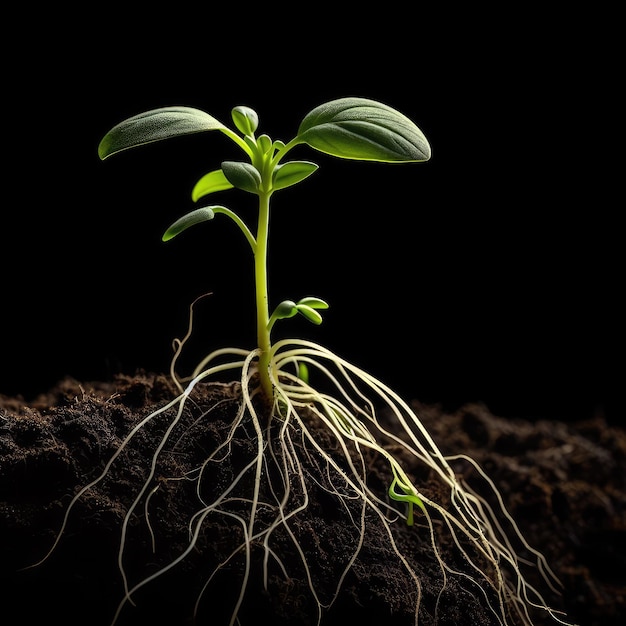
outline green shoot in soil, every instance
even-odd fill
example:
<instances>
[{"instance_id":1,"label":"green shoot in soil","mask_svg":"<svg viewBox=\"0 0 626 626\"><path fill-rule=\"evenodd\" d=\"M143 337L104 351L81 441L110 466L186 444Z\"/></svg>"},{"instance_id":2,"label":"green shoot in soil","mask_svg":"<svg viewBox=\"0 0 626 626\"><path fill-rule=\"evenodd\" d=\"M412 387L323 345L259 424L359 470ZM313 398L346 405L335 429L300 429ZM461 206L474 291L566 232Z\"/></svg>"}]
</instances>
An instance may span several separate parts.
<instances>
[{"instance_id":1,"label":"green shoot in soil","mask_svg":"<svg viewBox=\"0 0 626 626\"><path fill-rule=\"evenodd\" d=\"M513 539L530 555L552 591L557 582L543 556L526 543L504 505L496 486L470 457L445 457L409 404L382 382L321 345L302 339L271 340L276 322L299 314L318 325L328 304L322 298L309 296L280 302L272 310L269 304L267 259L271 198L275 192L307 180L319 167L311 161L285 160L292 149L302 145L338 158L385 163L417 163L429 160L432 151L423 133L408 117L388 106L371 99L348 97L321 104L304 117L293 140L283 142L258 133L258 114L246 105L232 109L233 130L202 110L186 107L160 108L136 115L113 127L100 142L99 155L103 160L126 149L177 136L216 130L230 138L242 151L244 161L223 161L220 168L203 175L192 188L192 201L198 202L217 192L235 189L258 196L258 219L255 233L236 212L220 204L207 204L186 214L167 228L162 240L168 241L194 226L224 214L237 225L254 253L257 346L253 348L218 348L202 359L187 379L177 378L174 365L192 329L178 342L170 371L180 393L167 404L141 420L128 435L99 476L73 496L54 546L42 561L56 548L75 502L102 480L128 444L147 425L163 415L170 421L152 459L146 481L127 512L122 528L118 561L126 592L113 619L114 624L126 604L132 604L135 592L180 563L195 549L203 522L211 515L220 515L241 528L241 543L215 568L198 596L196 611L214 576L241 554L246 563L240 589L230 617L230 626L237 624L248 586L254 545L264 550L264 583L267 588L272 563L285 572L278 548L272 543L279 530L288 536L302 563L302 574L318 607L317 623L338 595L346 575L359 555L371 515L383 524L393 552L415 586L415 625L419 618L422 583L413 566L394 540L394 522L400 517L417 532L426 533L445 583L453 576L472 584L487 604L497 624L533 624L532 611L544 611L557 623L566 624L521 573L526 563L513 549ZM198 509L189 517L189 547L162 568L131 585L124 563L129 521L143 503L147 513L151 496L159 487L155 467L182 418L195 386L225 372L238 377L242 401L227 438L188 479L197 481ZM294 532L294 521L307 512L310 487L303 472L304 460L293 442L297 436L308 458L316 458L327 474L316 479L345 508L355 501L360 504L352 555L338 578L334 596L325 600L318 595L310 564ZM199 484L210 480L210 466L227 458L236 435L253 439L255 451L228 488L210 499L203 495ZM393 478L386 494L374 493L368 482L366 454L379 454L388 464ZM426 485L420 486L403 467L402 454L428 470L446 494L445 502ZM490 496L486 498L455 474L451 462L461 460L471 466ZM468 567L462 572L445 559L437 544L440 533L447 533ZM311 419L327 428L336 442L333 451L323 448L310 430ZM310 383L310 373L325 379L334 393L321 392ZM252 491L236 492L249 477ZM196 421L208 417L208 409Z\"/></svg>"}]
</instances>

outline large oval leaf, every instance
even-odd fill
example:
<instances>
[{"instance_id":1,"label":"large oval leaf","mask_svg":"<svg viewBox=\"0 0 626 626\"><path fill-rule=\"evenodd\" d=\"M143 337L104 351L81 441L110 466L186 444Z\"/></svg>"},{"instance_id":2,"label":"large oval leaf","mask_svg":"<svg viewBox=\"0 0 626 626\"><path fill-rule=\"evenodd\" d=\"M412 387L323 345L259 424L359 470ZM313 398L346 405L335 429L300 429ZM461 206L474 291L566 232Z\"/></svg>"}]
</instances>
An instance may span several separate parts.
<instances>
[{"instance_id":1,"label":"large oval leaf","mask_svg":"<svg viewBox=\"0 0 626 626\"><path fill-rule=\"evenodd\" d=\"M430 145L421 130L407 117L391 107L370 99L351 97L335 100L318 106L305 116L299 128L297 139L322 152L342 158L386 162L417 162L429 160L431 153Z\"/></svg>"},{"instance_id":2,"label":"large oval leaf","mask_svg":"<svg viewBox=\"0 0 626 626\"><path fill-rule=\"evenodd\" d=\"M131 117L114 126L102 139L98 148L98 155L102 160L116 153L130 148L173 137L211 130L229 130L222 123L203 111L189 107L179 106L177 107L167 107L151 110Z\"/></svg>"}]
</instances>

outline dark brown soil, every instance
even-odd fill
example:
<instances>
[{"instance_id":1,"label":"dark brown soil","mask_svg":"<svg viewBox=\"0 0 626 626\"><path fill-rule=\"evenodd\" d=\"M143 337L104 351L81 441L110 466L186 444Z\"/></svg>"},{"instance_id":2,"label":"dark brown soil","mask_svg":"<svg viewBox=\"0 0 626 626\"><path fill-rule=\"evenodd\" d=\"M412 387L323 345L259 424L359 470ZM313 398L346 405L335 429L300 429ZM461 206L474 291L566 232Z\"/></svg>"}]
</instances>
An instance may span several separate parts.
<instances>
[{"instance_id":1,"label":"dark brown soil","mask_svg":"<svg viewBox=\"0 0 626 626\"><path fill-rule=\"evenodd\" d=\"M109 476L82 497L72 510L64 535L49 559L34 568L22 569L40 560L51 547L73 493L99 475L124 436L144 416L173 398L176 390L166 376L138 373L134 376L121 375L111 382L81 384L67 379L47 395L27 405L18 398L2 398L0 405L0 537L3 611L12 624L109 625L121 597L122 585L117 559L122 521L149 471L152 454L172 411L139 434L111 468ZM501 491L505 502L530 545L544 553L563 585L562 595L553 594L531 570L528 578L539 587L552 607L567 611L567 620L585 626L621 625L626 609L626 431L608 425L600 415L585 422L568 424L550 420L531 422L498 418L480 403L466 406L452 414L413 402L418 413L444 454L465 453L479 461ZM199 506L192 481L162 481L163 476L181 476L201 463L225 436L238 404L239 386L215 383L198 385L182 432L156 469L156 491L150 501L150 519L157 550L153 552L142 504L130 521L128 549L124 561L132 584L180 554L188 544L188 519ZM322 625L357 624L412 625L416 597L414 585L391 551L383 526L372 514L364 545L331 609L323 612ZM190 626L194 603L212 568L241 540L241 526L229 517L207 516L194 549L183 562L136 593L134 606L125 606L118 625ZM354 550L355 533L346 511L312 479L320 468L314 457L302 462L312 498L305 513L295 517L291 526L311 566L311 575L321 601L327 603L347 560ZM262 549L253 550L250 583L240 614L241 624L269 623L278 626L315 624L318 617L297 552L287 533L277 531L275 541L289 578L273 567L266 592L260 581ZM431 625L442 578L422 526L407 527L400 519L394 525L395 540L411 559L424 587L419 624ZM438 625L487 625L497 624L472 586L452 578L439 603ZM198 607L197 626L227 623L243 572L243 559L233 559L212 582ZM228 463L213 463L202 495L214 495L236 476L237 463L249 458L252 439L234 441ZM368 457L372 488L385 498L390 475L385 463L374 455ZM312 423L318 442L331 449L335 442ZM536 625L557 624L542 613L534 615ZM212 404L216 407L198 423L194 422ZM451 556L450 546L442 545L442 551Z\"/></svg>"}]
</instances>

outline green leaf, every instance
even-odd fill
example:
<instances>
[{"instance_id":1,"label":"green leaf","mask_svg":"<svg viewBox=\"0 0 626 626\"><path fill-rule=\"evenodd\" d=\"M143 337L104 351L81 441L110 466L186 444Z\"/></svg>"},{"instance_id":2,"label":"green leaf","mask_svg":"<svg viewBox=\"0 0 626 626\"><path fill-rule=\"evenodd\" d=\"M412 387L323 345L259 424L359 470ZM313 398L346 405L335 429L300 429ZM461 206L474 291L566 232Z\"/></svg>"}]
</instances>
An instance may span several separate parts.
<instances>
[{"instance_id":1,"label":"green leaf","mask_svg":"<svg viewBox=\"0 0 626 626\"><path fill-rule=\"evenodd\" d=\"M259 136L257 140L257 145L259 149L262 154L268 154L273 147L271 138L266 134L262 134L264 135Z\"/></svg>"},{"instance_id":2,"label":"green leaf","mask_svg":"<svg viewBox=\"0 0 626 626\"><path fill-rule=\"evenodd\" d=\"M233 186L227 179L221 169L207 173L197 181L192 190L192 200L195 202L202 197L210 194L216 192L233 188Z\"/></svg>"},{"instance_id":3,"label":"green leaf","mask_svg":"<svg viewBox=\"0 0 626 626\"><path fill-rule=\"evenodd\" d=\"M309 381L309 370L307 364L303 362L298 362L298 378L302 380L303 382L308 383Z\"/></svg>"},{"instance_id":4,"label":"green leaf","mask_svg":"<svg viewBox=\"0 0 626 626\"><path fill-rule=\"evenodd\" d=\"M246 145L250 149L249 154L253 154L256 151L257 147L257 143L253 137L251 136L246 135L243 140Z\"/></svg>"},{"instance_id":5,"label":"green leaf","mask_svg":"<svg viewBox=\"0 0 626 626\"><path fill-rule=\"evenodd\" d=\"M280 303L276 308L272 316L278 319L284 319L292 317L298 312L296 304L290 300L285 300Z\"/></svg>"},{"instance_id":6,"label":"green leaf","mask_svg":"<svg viewBox=\"0 0 626 626\"><path fill-rule=\"evenodd\" d=\"M322 316L313 308L304 304L297 303L296 307L299 313L300 313L310 321L317 325L321 324L322 320Z\"/></svg>"},{"instance_id":7,"label":"green leaf","mask_svg":"<svg viewBox=\"0 0 626 626\"><path fill-rule=\"evenodd\" d=\"M304 297L298 301L298 305L302 304L314 309L328 309L329 305L325 301L315 297Z\"/></svg>"},{"instance_id":8,"label":"green leaf","mask_svg":"<svg viewBox=\"0 0 626 626\"><path fill-rule=\"evenodd\" d=\"M317 107L307 114L299 127L297 139L317 150L340 158L386 162L417 162L429 160L431 153L430 145L420 129L407 117L391 107L370 99L351 97L331 101Z\"/></svg>"},{"instance_id":9,"label":"green leaf","mask_svg":"<svg viewBox=\"0 0 626 626\"><path fill-rule=\"evenodd\" d=\"M168 107L151 110L131 117L114 126L102 139L98 148L98 155L103 160L116 153L130 148L173 137L211 130L229 130L222 123L203 111L194 108L180 107Z\"/></svg>"},{"instance_id":10,"label":"green leaf","mask_svg":"<svg viewBox=\"0 0 626 626\"><path fill-rule=\"evenodd\" d=\"M195 224L214 219L214 209L225 207L212 206L210 207L203 207L190 212L173 223L165 232L162 237L163 242L170 240L191 226Z\"/></svg>"},{"instance_id":11,"label":"green leaf","mask_svg":"<svg viewBox=\"0 0 626 626\"><path fill-rule=\"evenodd\" d=\"M262 181L260 173L251 163L227 161L222 163L222 170L227 180L235 187L251 193L258 193Z\"/></svg>"},{"instance_id":12,"label":"green leaf","mask_svg":"<svg viewBox=\"0 0 626 626\"><path fill-rule=\"evenodd\" d=\"M292 161L277 166L274 171L273 188L275 190L286 188L301 181L309 176L319 168L315 163L304 161Z\"/></svg>"},{"instance_id":13,"label":"green leaf","mask_svg":"<svg viewBox=\"0 0 626 626\"><path fill-rule=\"evenodd\" d=\"M238 106L232 109L231 114L234 123L238 130L245 135L253 135L258 126L258 114L252 109L245 106Z\"/></svg>"}]
</instances>

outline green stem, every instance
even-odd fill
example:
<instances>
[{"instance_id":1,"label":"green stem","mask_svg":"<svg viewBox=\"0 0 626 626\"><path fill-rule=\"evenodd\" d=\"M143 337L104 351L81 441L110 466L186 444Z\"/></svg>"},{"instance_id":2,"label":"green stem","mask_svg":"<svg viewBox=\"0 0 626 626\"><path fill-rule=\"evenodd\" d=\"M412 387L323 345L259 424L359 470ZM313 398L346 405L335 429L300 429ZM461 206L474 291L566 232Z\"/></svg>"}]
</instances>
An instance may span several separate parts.
<instances>
[{"instance_id":1,"label":"green stem","mask_svg":"<svg viewBox=\"0 0 626 626\"><path fill-rule=\"evenodd\" d=\"M257 320L257 340L260 351L259 364L259 373L262 390L269 403L273 400L273 388L270 377L270 354L271 348L269 324L269 312L267 270L267 256L269 225L269 203L271 192L260 192L259 197L259 213L256 242L255 261L255 277Z\"/></svg>"},{"instance_id":2,"label":"green stem","mask_svg":"<svg viewBox=\"0 0 626 626\"><path fill-rule=\"evenodd\" d=\"M212 207L215 214L221 213L226 215L232 219L237 225L240 229L246 238L252 250L253 254L256 254L256 242L252 234L243 220L231 210L221 206Z\"/></svg>"}]
</instances>

